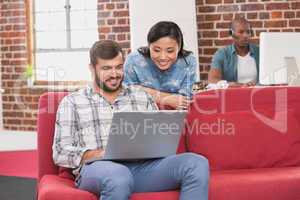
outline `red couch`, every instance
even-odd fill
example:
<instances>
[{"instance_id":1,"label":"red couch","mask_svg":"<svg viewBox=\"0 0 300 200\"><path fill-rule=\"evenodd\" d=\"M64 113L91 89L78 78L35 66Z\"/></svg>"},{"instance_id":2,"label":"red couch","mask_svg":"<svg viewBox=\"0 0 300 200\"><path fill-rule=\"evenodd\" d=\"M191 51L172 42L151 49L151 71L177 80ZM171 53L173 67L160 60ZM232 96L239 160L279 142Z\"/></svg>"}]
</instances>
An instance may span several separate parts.
<instances>
[{"instance_id":1,"label":"red couch","mask_svg":"<svg viewBox=\"0 0 300 200\"><path fill-rule=\"evenodd\" d=\"M300 199L300 94L300 88L276 87L278 88L238 89L219 90L197 94L194 98L195 100L190 106L182 139L179 146L178 152L192 151L206 156L210 162L211 171L209 200L294 200ZM41 96L39 104L38 125L38 153L39 163L38 200L71 199L98 199L92 194L75 188L72 178L66 169L58 168L52 161L51 150L56 109L59 102L66 93L48 93ZM168 191L153 193L133 193L131 200L179 200L179 191Z\"/></svg>"},{"instance_id":2,"label":"red couch","mask_svg":"<svg viewBox=\"0 0 300 200\"><path fill-rule=\"evenodd\" d=\"M270 87L268 88L250 88L234 89L211 91L202 93L195 96L195 101L191 106L187 118L186 126L184 131L185 135L185 147L180 151L189 151L202 154L209 160L211 172L209 200L300 200L300 88L292 87Z\"/></svg>"}]
</instances>

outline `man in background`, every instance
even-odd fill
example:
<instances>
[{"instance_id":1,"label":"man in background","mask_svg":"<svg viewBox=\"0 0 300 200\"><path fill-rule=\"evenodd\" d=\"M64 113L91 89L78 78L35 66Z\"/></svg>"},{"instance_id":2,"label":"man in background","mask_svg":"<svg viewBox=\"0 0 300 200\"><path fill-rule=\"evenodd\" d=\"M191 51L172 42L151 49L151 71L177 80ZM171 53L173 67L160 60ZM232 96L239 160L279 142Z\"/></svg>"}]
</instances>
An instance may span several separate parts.
<instances>
[{"instance_id":1,"label":"man in background","mask_svg":"<svg viewBox=\"0 0 300 200\"><path fill-rule=\"evenodd\" d=\"M212 61L211 68L208 75L208 83L216 83L222 80L227 81L229 87L233 87L254 86L258 82L259 62L259 48L253 44L250 43L250 39L252 34L251 26L249 22L244 18L237 18L232 21L231 26L229 32L233 40L233 44L218 50L214 55Z\"/></svg>"}]
</instances>

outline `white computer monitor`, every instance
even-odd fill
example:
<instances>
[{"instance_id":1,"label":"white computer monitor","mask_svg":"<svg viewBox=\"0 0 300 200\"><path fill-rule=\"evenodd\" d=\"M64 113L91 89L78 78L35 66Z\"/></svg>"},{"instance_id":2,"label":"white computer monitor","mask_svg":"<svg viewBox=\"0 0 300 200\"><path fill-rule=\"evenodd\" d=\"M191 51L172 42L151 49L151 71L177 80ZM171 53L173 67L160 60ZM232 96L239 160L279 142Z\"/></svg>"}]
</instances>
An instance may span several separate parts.
<instances>
[{"instance_id":1,"label":"white computer monitor","mask_svg":"<svg viewBox=\"0 0 300 200\"><path fill-rule=\"evenodd\" d=\"M289 84L291 77L290 71L300 71L300 33L296 33L274 32L265 32L260 34L260 59L259 80L260 84L264 85L283 84ZM291 58L294 59L295 62L291 62ZM294 83L296 82L292 81Z\"/></svg>"}]
</instances>

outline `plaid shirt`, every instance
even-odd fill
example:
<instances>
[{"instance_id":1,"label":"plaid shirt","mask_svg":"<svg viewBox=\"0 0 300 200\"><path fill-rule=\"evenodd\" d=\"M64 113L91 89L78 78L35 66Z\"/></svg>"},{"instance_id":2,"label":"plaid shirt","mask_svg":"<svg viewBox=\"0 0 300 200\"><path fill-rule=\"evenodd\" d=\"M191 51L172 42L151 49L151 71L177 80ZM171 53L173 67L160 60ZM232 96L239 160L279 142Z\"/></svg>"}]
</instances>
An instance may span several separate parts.
<instances>
[{"instance_id":1,"label":"plaid shirt","mask_svg":"<svg viewBox=\"0 0 300 200\"><path fill-rule=\"evenodd\" d=\"M65 97L61 102L58 109L56 119L55 133L53 145L53 160L57 165L70 168L76 168L80 167L80 163L83 155L86 150L91 150L100 148L105 149L114 111L134 111L157 110L157 107L150 95L143 91L143 90L132 87L124 87L114 102L111 104L103 97L97 93L94 93L92 88L88 87L87 88L80 90Z\"/></svg>"}]
</instances>

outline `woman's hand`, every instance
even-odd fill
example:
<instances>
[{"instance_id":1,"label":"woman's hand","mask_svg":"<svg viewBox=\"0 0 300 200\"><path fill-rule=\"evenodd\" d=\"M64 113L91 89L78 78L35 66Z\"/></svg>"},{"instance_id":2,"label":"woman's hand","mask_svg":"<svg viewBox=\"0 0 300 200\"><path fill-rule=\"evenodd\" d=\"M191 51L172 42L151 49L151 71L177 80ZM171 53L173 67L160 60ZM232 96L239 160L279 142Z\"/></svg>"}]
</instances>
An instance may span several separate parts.
<instances>
[{"instance_id":1,"label":"woman's hand","mask_svg":"<svg viewBox=\"0 0 300 200\"><path fill-rule=\"evenodd\" d=\"M191 102L190 98L179 94L174 94L163 92L151 88L143 87L145 86L135 85L138 87L144 90L152 96L157 104L160 105L162 105L162 107L166 106L170 106L171 108L180 110L184 110L188 108L188 106Z\"/></svg>"},{"instance_id":2,"label":"woman's hand","mask_svg":"<svg viewBox=\"0 0 300 200\"><path fill-rule=\"evenodd\" d=\"M164 105L167 105L178 110L186 110L191 102L193 101L189 99L191 98L182 95L176 94L178 95L171 95L167 97L164 98L161 103Z\"/></svg>"}]
</instances>

